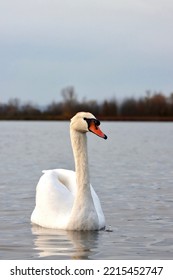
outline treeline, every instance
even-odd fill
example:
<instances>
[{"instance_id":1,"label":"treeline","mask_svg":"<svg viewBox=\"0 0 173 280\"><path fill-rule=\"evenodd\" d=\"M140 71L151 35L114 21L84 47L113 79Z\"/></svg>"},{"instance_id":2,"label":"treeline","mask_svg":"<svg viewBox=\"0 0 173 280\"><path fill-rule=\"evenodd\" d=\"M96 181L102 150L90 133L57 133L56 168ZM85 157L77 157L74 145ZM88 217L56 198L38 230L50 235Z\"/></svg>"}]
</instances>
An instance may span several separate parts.
<instances>
[{"instance_id":1,"label":"treeline","mask_svg":"<svg viewBox=\"0 0 173 280\"><path fill-rule=\"evenodd\" d=\"M88 111L92 113L102 120L132 120L136 121L141 120L152 121L156 120L161 121L173 121L173 94L172 92L168 98L162 92L157 92L151 93L149 90L144 97L136 98L125 98L122 102L118 102L115 98L110 99L106 99L101 102L94 100L88 100L84 99L81 101L78 100L77 96L73 87L68 87L63 89L61 93L62 97L62 102L53 102L48 105L44 108L39 107L38 105L34 105L30 103L21 104L20 100L15 98L10 100L5 104L0 102L0 120L67 120L71 118L76 112L81 111Z\"/></svg>"}]
</instances>

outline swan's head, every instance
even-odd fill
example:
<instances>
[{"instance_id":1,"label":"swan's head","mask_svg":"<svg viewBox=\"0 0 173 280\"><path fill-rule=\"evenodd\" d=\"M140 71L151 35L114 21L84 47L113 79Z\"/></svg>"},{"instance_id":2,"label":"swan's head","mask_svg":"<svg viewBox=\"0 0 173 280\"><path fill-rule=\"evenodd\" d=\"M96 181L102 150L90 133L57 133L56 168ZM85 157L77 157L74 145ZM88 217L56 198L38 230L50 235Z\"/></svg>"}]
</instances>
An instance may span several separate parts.
<instances>
[{"instance_id":1,"label":"swan's head","mask_svg":"<svg viewBox=\"0 0 173 280\"><path fill-rule=\"evenodd\" d=\"M93 114L86 112L79 112L71 119L71 123L70 125L71 129L75 130L79 132L84 133L89 132L89 131L97 135L102 138L107 139L107 136L103 133L99 127L100 123L100 121L96 119L96 118Z\"/></svg>"}]
</instances>

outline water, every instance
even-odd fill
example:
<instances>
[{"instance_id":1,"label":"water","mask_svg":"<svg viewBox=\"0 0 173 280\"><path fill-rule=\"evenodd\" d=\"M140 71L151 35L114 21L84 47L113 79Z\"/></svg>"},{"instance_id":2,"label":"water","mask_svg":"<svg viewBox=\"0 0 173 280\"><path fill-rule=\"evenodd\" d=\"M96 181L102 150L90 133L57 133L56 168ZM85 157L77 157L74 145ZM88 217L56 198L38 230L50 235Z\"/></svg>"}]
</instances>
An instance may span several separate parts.
<instances>
[{"instance_id":1,"label":"water","mask_svg":"<svg viewBox=\"0 0 173 280\"><path fill-rule=\"evenodd\" d=\"M43 169L60 168L74 169L73 159L71 149L69 135L69 124L65 122L0 122L0 259L173 259L173 150L172 146L173 140L173 123L102 123L102 129L109 136L106 141L91 134L88 137L89 154L91 181L100 198L106 219L107 228L111 227L111 231L89 232L70 232L46 229L31 225L30 218L35 202L35 187Z\"/></svg>"}]
</instances>

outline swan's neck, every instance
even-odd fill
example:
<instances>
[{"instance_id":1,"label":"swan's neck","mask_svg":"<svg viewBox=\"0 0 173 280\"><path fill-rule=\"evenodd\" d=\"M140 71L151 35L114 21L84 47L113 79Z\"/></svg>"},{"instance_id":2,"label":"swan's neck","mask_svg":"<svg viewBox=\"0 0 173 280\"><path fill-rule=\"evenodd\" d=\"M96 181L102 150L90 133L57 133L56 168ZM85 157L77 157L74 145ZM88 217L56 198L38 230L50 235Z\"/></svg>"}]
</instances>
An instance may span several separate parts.
<instances>
[{"instance_id":1,"label":"swan's neck","mask_svg":"<svg viewBox=\"0 0 173 280\"><path fill-rule=\"evenodd\" d=\"M87 140L86 133L82 133L75 131L72 130L71 133L71 139L73 152L74 156L75 164L76 177L77 185L78 195L83 196L83 194L86 200L86 192L88 196L90 193L90 188L89 171L88 164L87 145Z\"/></svg>"},{"instance_id":2,"label":"swan's neck","mask_svg":"<svg viewBox=\"0 0 173 280\"><path fill-rule=\"evenodd\" d=\"M68 225L68 229L79 230L94 230L98 229L99 225L98 218L93 201L92 194L91 196L91 191L89 179L88 159L87 152L87 140L86 133L81 133L71 129L71 139L73 151L75 162L76 177L77 191L74 199L74 203L72 209Z\"/></svg>"}]
</instances>

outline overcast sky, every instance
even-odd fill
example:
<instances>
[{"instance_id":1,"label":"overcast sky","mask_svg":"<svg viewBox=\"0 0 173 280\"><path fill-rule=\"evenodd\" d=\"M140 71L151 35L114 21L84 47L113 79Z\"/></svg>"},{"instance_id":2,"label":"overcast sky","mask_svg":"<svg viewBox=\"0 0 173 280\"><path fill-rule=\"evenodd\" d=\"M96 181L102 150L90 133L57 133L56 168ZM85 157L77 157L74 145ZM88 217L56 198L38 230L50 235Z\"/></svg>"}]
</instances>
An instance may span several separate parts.
<instances>
[{"instance_id":1,"label":"overcast sky","mask_svg":"<svg viewBox=\"0 0 173 280\"><path fill-rule=\"evenodd\" d=\"M0 102L6 102L9 98L17 97L24 101L30 101L40 104L48 104L53 100L57 101L61 99L60 94L61 89L67 86L74 86L79 99L83 98L100 100L115 96L119 99L129 96L143 96L146 90L157 91L162 91L167 95L173 92L173 0L167 0L40 0L0 0Z\"/></svg>"}]
</instances>

